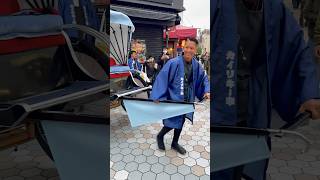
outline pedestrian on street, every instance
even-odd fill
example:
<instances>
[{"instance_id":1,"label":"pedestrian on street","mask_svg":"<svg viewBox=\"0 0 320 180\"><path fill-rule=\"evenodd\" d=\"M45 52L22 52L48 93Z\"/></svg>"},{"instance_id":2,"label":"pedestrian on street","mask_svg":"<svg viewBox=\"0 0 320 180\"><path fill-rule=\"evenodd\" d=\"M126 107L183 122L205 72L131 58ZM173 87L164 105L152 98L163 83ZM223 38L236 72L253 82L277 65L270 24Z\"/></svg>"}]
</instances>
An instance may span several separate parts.
<instances>
[{"instance_id":1,"label":"pedestrian on street","mask_svg":"<svg viewBox=\"0 0 320 180\"><path fill-rule=\"evenodd\" d=\"M170 100L183 102L194 102L196 97L200 100L210 98L210 91L209 82L207 77L203 69L198 62L195 57L198 41L195 39L190 38L187 41L184 48L184 56L179 56L167 62L161 70L156 79L153 86L150 98L156 102L160 100ZM159 149L165 150L164 139L164 135L170 131L170 130L174 129L174 135L172 143L171 148L175 150L181 154L185 154L186 150L181 146L180 146L178 142L186 117L192 122L193 118L193 112L188 114L182 115L166 119L163 120L164 127L161 130L157 136L157 141Z\"/></svg>"}]
</instances>

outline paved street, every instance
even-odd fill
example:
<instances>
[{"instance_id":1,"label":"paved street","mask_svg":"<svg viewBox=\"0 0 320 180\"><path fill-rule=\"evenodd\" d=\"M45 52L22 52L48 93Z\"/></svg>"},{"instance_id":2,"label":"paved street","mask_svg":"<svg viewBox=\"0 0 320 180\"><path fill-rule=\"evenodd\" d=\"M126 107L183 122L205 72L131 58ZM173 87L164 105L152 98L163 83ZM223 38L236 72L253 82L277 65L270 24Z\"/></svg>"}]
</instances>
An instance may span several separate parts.
<instances>
[{"instance_id":1,"label":"paved street","mask_svg":"<svg viewBox=\"0 0 320 180\"><path fill-rule=\"evenodd\" d=\"M299 128L298 131L302 133L311 140L314 141L310 148L307 152L302 154L301 151L305 146L304 142L300 139L295 137L273 138L272 147L272 157L269 165L268 172L272 180L320 180L320 122L315 121L311 121L309 125Z\"/></svg>"},{"instance_id":2,"label":"paved street","mask_svg":"<svg viewBox=\"0 0 320 180\"><path fill-rule=\"evenodd\" d=\"M14 148L12 148L0 151L0 180L59 180L57 171L56 170L54 164L44 152L36 140L33 140L18 146L18 151L14 151Z\"/></svg>"},{"instance_id":3,"label":"paved street","mask_svg":"<svg viewBox=\"0 0 320 180\"><path fill-rule=\"evenodd\" d=\"M178 180L182 179L191 180L209 180L210 166L210 162L209 158L210 152L210 141L209 102L207 102L207 107L200 105L196 106L196 111L193 125L188 121L185 123L179 143L185 147L187 151L187 155L181 155L170 149L173 132L169 132L165 137L165 144L167 149L165 152L159 151L155 139L157 134L162 127L162 123L153 123L155 124L141 126L137 128L131 128L125 111L120 107L111 110L111 124L110 157L111 179L149 180L155 179L160 180Z\"/></svg>"}]
</instances>

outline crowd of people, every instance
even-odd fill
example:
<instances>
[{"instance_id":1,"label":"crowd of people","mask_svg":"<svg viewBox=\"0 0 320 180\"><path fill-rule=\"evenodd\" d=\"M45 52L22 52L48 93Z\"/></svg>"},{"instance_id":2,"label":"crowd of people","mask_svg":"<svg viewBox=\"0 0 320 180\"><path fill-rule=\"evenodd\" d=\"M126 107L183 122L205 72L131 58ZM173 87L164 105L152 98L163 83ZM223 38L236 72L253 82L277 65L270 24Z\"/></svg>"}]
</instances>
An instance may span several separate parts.
<instances>
[{"instance_id":1,"label":"crowd of people","mask_svg":"<svg viewBox=\"0 0 320 180\"><path fill-rule=\"evenodd\" d=\"M139 60L136 51L130 51L129 56L128 63L128 67L129 65L130 69L134 69L143 73L145 73L150 80L150 82L154 82L155 79L157 75L166 63L170 60L174 58L174 56L168 52L168 49L164 47L162 53L156 58L151 55L147 56L148 57L144 59L146 60ZM195 58L200 64L207 74L211 73L210 72L210 60L208 52L205 52L201 55L195 55Z\"/></svg>"}]
</instances>

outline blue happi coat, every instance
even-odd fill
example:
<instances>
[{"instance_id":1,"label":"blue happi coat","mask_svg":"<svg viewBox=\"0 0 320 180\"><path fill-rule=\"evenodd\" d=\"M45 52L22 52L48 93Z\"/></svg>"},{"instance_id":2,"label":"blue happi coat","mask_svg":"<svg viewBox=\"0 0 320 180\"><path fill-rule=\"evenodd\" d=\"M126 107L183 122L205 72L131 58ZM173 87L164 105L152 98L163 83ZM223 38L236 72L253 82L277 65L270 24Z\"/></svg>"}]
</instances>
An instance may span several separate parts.
<instances>
[{"instance_id":1,"label":"blue happi coat","mask_svg":"<svg viewBox=\"0 0 320 180\"><path fill-rule=\"evenodd\" d=\"M255 106L249 107L249 111L253 112L247 126L259 128L265 128L270 127L271 108L274 108L279 114L282 119L288 122L292 120L296 114L301 104L307 100L319 97L319 89L318 80L316 74L315 64L312 58L312 52L306 44L304 40L303 32L294 18L292 14L285 6L281 0L264 0L264 25L265 49L262 55L266 67L267 89L267 96L262 102L259 98L259 92L249 94L253 104L262 104L262 110L256 111ZM214 0L211 4L211 24L212 60L213 58L212 67L213 99L211 107L211 124L228 125L235 125L237 121L237 109L236 105L237 89L236 85L237 77L237 52L239 37L237 29L237 21L235 5L236 0ZM267 165L266 161L247 165L244 171L256 180L263 179L264 173ZM221 180L219 179L227 180L232 179L231 169L222 173L216 173L214 179ZM254 81L251 86L253 92L255 88L260 86L258 82Z\"/></svg>"},{"instance_id":2,"label":"blue happi coat","mask_svg":"<svg viewBox=\"0 0 320 180\"><path fill-rule=\"evenodd\" d=\"M169 60L161 70L157 76L152 88L152 93L151 91L150 99L155 100L163 100L184 101L184 68L184 60L182 56L175 57L176 58ZM203 69L195 58L193 58L192 61L193 79L193 83L189 92L190 102L194 102L196 96L200 100L202 100L204 94L210 91L210 87L208 79ZM163 120L164 126L179 129L183 127L184 120L184 116L177 116ZM189 120L193 121L193 113L191 113L186 115Z\"/></svg>"},{"instance_id":3,"label":"blue happi coat","mask_svg":"<svg viewBox=\"0 0 320 180\"><path fill-rule=\"evenodd\" d=\"M128 65L130 69L133 69L141 71L142 67L142 65L137 61L139 60L134 60L131 58L129 58L128 61Z\"/></svg>"}]
</instances>

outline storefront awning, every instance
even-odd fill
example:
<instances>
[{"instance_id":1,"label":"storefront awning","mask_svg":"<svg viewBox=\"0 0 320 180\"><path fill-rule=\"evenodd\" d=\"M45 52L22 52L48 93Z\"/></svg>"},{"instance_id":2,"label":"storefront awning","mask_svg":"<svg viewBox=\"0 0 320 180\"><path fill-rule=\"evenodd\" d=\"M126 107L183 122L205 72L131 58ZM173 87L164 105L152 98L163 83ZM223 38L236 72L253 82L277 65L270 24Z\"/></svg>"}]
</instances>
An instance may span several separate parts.
<instances>
[{"instance_id":1,"label":"storefront awning","mask_svg":"<svg viewBox=\"0 0 320 180\"><path fill-rule=\"evenodd\" d=\"M173 38L178 39L195 38L196 38L197 34L197 29L192 27L188 27L180 25L176 25L178 26L171 27L169 33L169 39ZM166 37L166 33L164 30L163 36L164 40Z\"/></svg>"}]
</instances>

